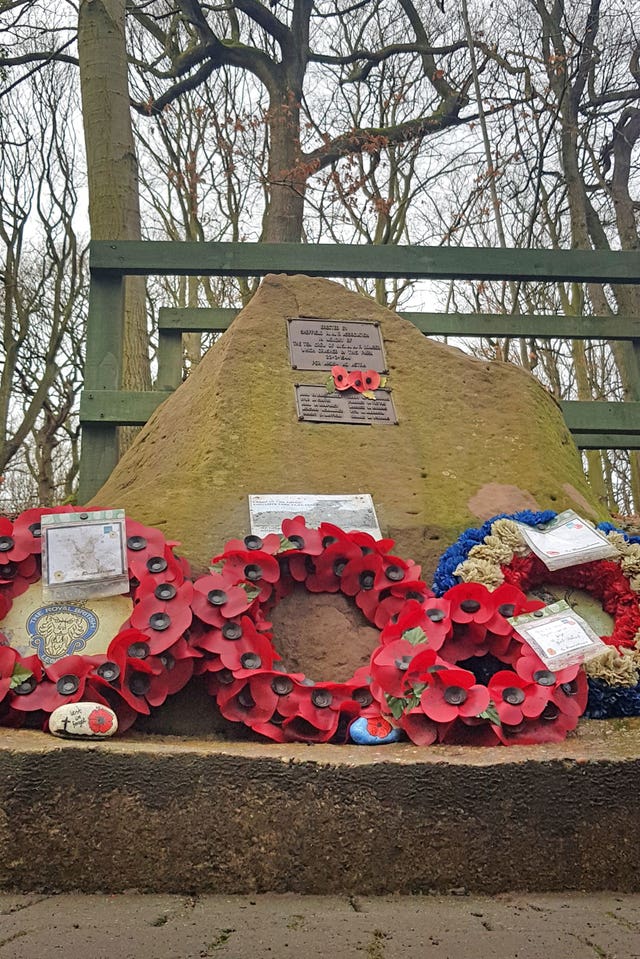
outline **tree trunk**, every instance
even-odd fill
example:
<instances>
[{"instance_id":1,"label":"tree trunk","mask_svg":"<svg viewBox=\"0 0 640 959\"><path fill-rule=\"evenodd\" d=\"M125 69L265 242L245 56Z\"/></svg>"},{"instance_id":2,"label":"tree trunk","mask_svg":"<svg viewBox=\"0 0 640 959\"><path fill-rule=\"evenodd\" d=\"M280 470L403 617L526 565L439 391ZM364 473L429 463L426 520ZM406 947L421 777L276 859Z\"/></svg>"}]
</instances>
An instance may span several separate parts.
<instances>
[{"instance_id":1,"label":"tree trunk","mask_svg":"<svg viewBox=\"0 0 640 959\"><path fill-rule=\"evenodd\" d=\"M89 214L92 238L96 240L141 240L137 161L131 123L125 41L125 0L81 0L79 8L78 47L89 195ZM128 277L125 286L125 319L123 364L121 374L122 386L127 389L145 390L151 388L144 278Z\"/></svg>"},{"instance_id":2,"label":"tree trunk","mask_svg":"<svg viewBox=\"0 0 640 959\"><path fill-rule=\"evenodd\" d=\"M275 103L272 93L272 105L269 111L269 127L270 145L268 171L269 191L269 201L264 214L262 239L266 242L300 242L302 238L305 191L308 172L303 169L301 163L300 132L300 104L298 95L290 89L279 90Z\"/></svg>"}]
</instances>

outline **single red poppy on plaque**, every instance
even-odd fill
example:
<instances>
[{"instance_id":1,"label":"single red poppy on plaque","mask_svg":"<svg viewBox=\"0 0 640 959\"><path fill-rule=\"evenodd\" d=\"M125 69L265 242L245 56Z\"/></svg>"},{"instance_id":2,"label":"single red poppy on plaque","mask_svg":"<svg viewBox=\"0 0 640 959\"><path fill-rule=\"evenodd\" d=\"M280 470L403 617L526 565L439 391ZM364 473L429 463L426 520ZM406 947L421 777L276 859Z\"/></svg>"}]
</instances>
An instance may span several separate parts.
<instances>
[{"instance_id":1,"label":"single red poppy on plaque","mask_svg":"<svg viewBox=\"0 0 640 959\"><path fill-rule=\"evenodd\" d=\"M380 386L381 380L380 374L373 370L366 370L363 375L364 387L366 391L375 391Z\"/></svg>"},{"instance_id":2,"label":"single red poppy on plaque","mask_svg":"<svg viewBox=\"0 0 640 959\"><path fill-rule=\"evenodd\" d=\"M333 366L331 371L335 387L338 390L345 390L349 388L350 384L348 371L342 366Z\"/></svg>"},{"instance_id":3,"label":"single red poppy on plaque","mask_svg":"<svg viewBox=\"0 0 640 959\"><path fill-rule=\"evenodd\" d=\"M367 388L365 384L365 374L361 371L354 371L349 374L349 381L348 385L360 393L364 392Z\"/></svg>"}]
</instances>

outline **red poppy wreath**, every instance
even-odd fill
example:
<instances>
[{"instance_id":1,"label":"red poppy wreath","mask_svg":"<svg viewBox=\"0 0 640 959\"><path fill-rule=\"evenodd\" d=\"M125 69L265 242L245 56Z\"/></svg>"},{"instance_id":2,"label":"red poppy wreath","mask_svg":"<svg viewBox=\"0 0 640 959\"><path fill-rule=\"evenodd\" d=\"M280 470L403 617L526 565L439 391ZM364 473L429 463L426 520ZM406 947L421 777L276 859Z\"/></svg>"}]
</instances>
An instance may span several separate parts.
<instances>
[{"instance_id":1,"label":"red poppy wreath","mask_svg":"<svg viewBox=\"0 0 640 959\"><path fill-rule=\"evenodd\" d=\"M266 618L273 607L299 584L311 593L340 593L353 599L368 621L380 629L410 603L421 604L433 595L420 578L420 567L390 554L394 541L387 539L377 541L363 531L347 532L327 522L310 530L301 516L282 522L282 535L271 534L262 539L254 535L228 542L223 553L214 558L211 572L195 581L192 607L199 626L192 641L204 654L195 671L206 674L208 687L224 718L244 723L257 732L277 742L294 741L313 742L346 739L349 726L358 718L364 718L378 741L393 728L382 717L369 684L369 666L358 668L347 682L314 682L299 673L286 673L273 643L271 625Z\"/></svg>"},{"instance_id":2,"label":"red poppy wreath","mask_svg":"<svg viewBox=\"0 0 640 959\"><path fill-rule=\"evenodd\" d=\"M36 610L25 627L12 633L0 632L0 725L21 726L29 717L32 724L47 724L48 717L58 706L83 700L108 706L116 712L120 731L128 728L139 714L148 714L152 706L160 706L168 696L182 688L193 674L193 658L200 655L184 638L192 618L190 603L194 591L185 563L173 554L173 544L166 541L160 531L126 519L127 562L133 608L102 654L82 655L82 651L97 628L97 617L82 603L47 604L36 601ZM67 506L50 509L35 508L23 512L13 521L0 517L0 620L5 621L15 600L41 579L41 516L51 513L81 512L80 508ZM46 622L58 615L57 625L47 631Z\"/></svg>"}]
</instances>

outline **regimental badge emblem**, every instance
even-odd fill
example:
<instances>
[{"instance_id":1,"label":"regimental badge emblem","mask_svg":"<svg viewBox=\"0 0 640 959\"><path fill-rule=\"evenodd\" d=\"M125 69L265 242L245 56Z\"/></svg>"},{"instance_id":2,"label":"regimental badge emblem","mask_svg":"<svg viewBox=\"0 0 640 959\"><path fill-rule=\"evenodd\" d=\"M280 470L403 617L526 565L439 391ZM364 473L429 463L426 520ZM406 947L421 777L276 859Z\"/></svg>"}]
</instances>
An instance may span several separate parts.
<instances>
[{"instance_id":1,"label":"regimental badge emblem","mask_svg":"<svg viewBox=\"0 0 640 959\"><path fill-rule=\"evenodd\" d=\"M75 654L81 654L98 629L99 620L95 613L81 604L50 604L38 608L31 613L26 624L30 639L29 643L34 649L44 664L49 665L64 657Z\"/></svg>"}]
</instances>

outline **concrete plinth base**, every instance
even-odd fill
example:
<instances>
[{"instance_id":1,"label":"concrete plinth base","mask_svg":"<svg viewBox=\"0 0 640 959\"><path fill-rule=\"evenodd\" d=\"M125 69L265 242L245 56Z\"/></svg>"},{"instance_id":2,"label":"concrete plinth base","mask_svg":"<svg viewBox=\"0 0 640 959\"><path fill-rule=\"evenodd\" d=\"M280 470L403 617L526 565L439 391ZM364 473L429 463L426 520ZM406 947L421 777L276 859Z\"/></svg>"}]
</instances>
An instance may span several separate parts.
<instances>
[{"instance_id":1,"label":"concrete plinth base","mask_svg":"<svg viewBox=\"0 0 640 959\"><path fill-rule=\"evenodd\" d=\"M540 747L478 748L453 747L424 749L407 744L377 748L236 743L131 734L119 740L98 743L66 742L32 731L0 730L0 889L112 892L127 890L192 893L295 892L330 894L445 891L461 887L477 892L579 890L639 891L640 817L640 719L604 723L582 722L578 734L563 743Z\"/></svg>"}]
</instances>

